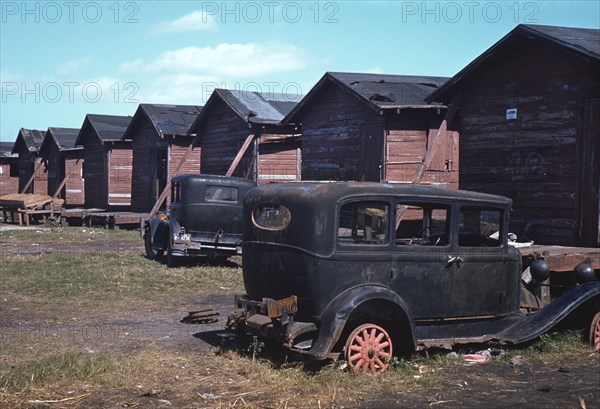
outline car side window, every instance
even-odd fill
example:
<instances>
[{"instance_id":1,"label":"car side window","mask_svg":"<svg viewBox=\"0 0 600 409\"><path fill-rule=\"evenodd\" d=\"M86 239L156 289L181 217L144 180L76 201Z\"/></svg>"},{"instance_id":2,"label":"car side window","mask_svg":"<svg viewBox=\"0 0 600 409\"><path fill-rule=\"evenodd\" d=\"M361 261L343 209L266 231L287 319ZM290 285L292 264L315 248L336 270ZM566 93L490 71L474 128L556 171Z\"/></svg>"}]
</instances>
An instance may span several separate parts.
<instances>
[{"instance_id":1,"label":"car side window","mask_svg":"<svg viewBox=\"0 0 600 409\"><path fill-rule=\"evenodd\" d=\"M445 246L449 244L449 232L448 207L441 205L410 203L399 203L396 207L395 219L396 227L396 245L422 246Z\"/></svg>"},{"instance_id":2,"label":"car side window","mask_svg":"<svg viewBox=\"0 0 600 409\"><path fill-rule=\"evenodd\" d=\"M463 206L460 210L459 225L459 245L469 247L498 247L502 245L501 237L503 214L502 210L478 207Z\"/></svg>"},{"instance_id":3,"label":"car side window","mask_svg":"<svg viewBox=\"0 0 600 409\"><path fill-rule=\"evenodd\" d=\"M384 202L364 201L348 203L342 206L339 213L338 238L339 245L381 245L389 243L388 233L389 213L389 204Z\"/></svg>"}]
</instances>

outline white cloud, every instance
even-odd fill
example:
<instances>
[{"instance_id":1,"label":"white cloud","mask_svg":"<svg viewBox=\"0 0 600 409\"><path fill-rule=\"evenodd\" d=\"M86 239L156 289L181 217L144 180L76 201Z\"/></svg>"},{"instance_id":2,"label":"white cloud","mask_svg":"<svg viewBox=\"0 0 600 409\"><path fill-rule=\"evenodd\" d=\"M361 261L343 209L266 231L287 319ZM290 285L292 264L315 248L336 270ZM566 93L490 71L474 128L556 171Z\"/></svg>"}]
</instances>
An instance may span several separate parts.
<instances>
[{"instance_id":1,"label":"white cloud","mask_svg":"<svg viewBox=\"0 0 600 409\"><path fill-rule=\"evenodd\" d=\"M82 70L93 63L93 57L85 57L81 58L74 59L61 63L56 66L56 73L59 75L69 75L78 74Z\"/></svg>"},{"instance_id":2,"label":"white cloud","mask_svg":"<svg viewBox=\"0 0 600 409\"><path fill-rule=\"evenodd\" d=\"M164 75L154 78L147 90L146 86L142 86L140 90L140 100L143 102L153 103L182 104L201 105L206 101L214 88L224 85L217 82L217 77L209 76L186 74L175 74L173 75ZM151 91L147 92L149 88Z\"/></svg>"},{"instance_id":3,"label":"white cloud","mask_svg":"<svg viewBox=\"0 0 600 409\"><path fill-rule=\"evenodd\" d=\"M216 29L216 22L213 15L206 14L202 11L194 11L175 20L162 23L158 26L157 31L161 33L178 33L191 31L212 30Z\"/></svg>"},{"instance_id":4,"label":"white cloud","mask_svg":"<svg viewBox=\"0 0 600 409\"><path fill-rule=\"evenodd\" d=\"M238 78L258 77L279 72L299 70L306 66L307 52L303 49L292 44L278 43L268 43L260 44L254 43L238 44L223 43L213 47L200 47L192 46L164 52L153 60L147 63L139 59L121 64L119 71L127 73L140 69L152 72L163 72L186 73L198 75Z\"/></svg>"}]
</instances>

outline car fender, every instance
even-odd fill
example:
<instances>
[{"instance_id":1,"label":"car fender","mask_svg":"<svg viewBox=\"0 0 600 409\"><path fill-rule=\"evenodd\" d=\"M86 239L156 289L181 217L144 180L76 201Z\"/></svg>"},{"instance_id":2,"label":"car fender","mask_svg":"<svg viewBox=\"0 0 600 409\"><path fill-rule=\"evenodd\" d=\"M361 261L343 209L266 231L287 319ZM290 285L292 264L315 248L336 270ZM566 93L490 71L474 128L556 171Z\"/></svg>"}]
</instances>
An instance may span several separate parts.
<instances>
[{"instance_id":1,"label":"car fender","mask_svg":"<svg viewBox=\"0 0 600 409\"><path fill-rule=\"evenodd\" d=\"M152 218L147 221L149 226L150 232L152 239L152 247L156 250L166 250L168 243L167 239L169 235L168 236L168 232L169 226L167 221L157 218Z\"/></svg>"},{"instance_id":2,"label":"car fender","mask_svg":"<svg viewBox=\"0 0 600 409\"><path fill-rule=\"evenodd\" d=\"M565 318L576 309L583 304L593 299L597 304L596 308L600 308L600 282L589 282L577 286L565 292L559 296L549 304L536 312L521 319L506 329L495 335L495 338L517 344L531 340L545 333Z\"/></svg>"},{"instance_id":3,"label":"car fender","mask_svg":"<svg viewBox=\"0 0 600 409\"><path fill-rule=\"evenodd\" d=\"M338 341L347 322L353 311L362 304L369 301L378 300L382 300L391 302L400 308L404 313L410 327L412 343L414 347L416 345L414 321L405 303L398 294L386 286L368 284L352 288L335 298L328 306L323 314L317 337L312 347L308 353L311 358L319 360L327 358L334 346Z\"/></svg>"}]
</instances>

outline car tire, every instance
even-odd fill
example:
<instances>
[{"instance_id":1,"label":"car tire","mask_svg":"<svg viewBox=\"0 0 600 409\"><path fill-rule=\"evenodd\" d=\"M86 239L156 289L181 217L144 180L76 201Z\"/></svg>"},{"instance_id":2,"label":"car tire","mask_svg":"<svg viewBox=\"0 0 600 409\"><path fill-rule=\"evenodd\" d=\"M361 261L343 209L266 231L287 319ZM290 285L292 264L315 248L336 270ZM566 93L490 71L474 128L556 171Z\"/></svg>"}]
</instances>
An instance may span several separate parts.
<instances>
[{"instance_id":1,"label":"car tire","mask_svg":"<svg viewBox=\"0 0 600 409\"><path fill-rule=\"evenodd\" d=\"M145 227L144 239L144 243L145 247L146 257L151 260L155 260L161 257L165 252L161 250L155 250L153 247L152 235L151 231L150 226Z\"/></svg>"},{"instance_id":2,"label":"car tire","mask_svg":"<svg viewBox=\"0 0 600 409\"><path fill-rule=\"evenodd\" d=\"M370 373L375 376L379 376L388 368L392 358L393 350L392 339L386 330L375 324L367 323L359 326L352 331L347 339L344 351L344 356L350 367L355 372Z\"/></svg>"},{"instance_id":3,"label":"car tire","mask_svg":"<svg viewBox=\"0 0 600 409\"><path fill-rule=\"evenodd\" d=\"M594 348L598 351L600 351L600 311L595 314L595 315L591 322L589 333L589 341Z\"/></svg>"},{"instance_id":4,"label":"car tire","mask_svg":"<svg viewBox=\"0 0 600 409\"><path fill-rule=\"evenodd\" d=\"M171 268L176 267L177 263L177 257L173 255L173 253L170 247L167 250L166 256L166 260L165 260L167 267Z\"/></svg>"}]
</instances>

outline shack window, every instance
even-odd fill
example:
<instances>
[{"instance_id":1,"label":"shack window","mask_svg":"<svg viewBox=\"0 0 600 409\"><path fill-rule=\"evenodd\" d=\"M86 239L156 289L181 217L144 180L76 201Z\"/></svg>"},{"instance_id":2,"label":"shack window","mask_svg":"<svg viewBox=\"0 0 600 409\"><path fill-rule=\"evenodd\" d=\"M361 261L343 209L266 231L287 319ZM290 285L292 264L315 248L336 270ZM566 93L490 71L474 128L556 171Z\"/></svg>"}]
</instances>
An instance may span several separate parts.
<instances>
[{"instance_id":1,"label":"shack window","mask_svg":"<svg viewBox=\"0 0 600 409\"><path fill-rule=\"evenodd\" d=\"M396 206L396 244L401 245L424 246L445 246L449 244L449 238L448 217L449 211L447 206L439 205L411 203L401 203Z\"/></svg>"},{"instance_id":2,"label":"shack window","mask_svg":"<svg viewBox=\"0 0 600 409\"><path fill-rule=\"evenodd\" d=\"M380 202L354 202L343 205L339 214L338 242L343 245L361 244L376 245L386 244L389 242L388 235L389 204Z\"/></svg>"},{"instance_id":3,"label":"shack window","mask_svg":"<svg viewBox=\"0 0 600 409\"><path fill-rule=\"evenodd\" d=\"M238 198L238 189L233 187L217 186L207 186L206 193L205 197L206 201L211 202L217 201L222 202L237 202Z\"/></svg>"},{"instance_id":4,"label":"shack window","mask_svg":"<svg viewBox=\"0 0 600 409\"><path fill-rule=\"evenodd\" d=\"M503 213L500 209L490 209L475 207L467 207L461 207L460 213L459 228L459 245L470 247L496 247L501 245L502 241L500 240L502 227Z\"/></svg>"},{"instance_id":5,"label":"shack window","mask_svg":"<svg viewBox=\"0 0 600 409\"><path fill-rule=\"evenodd\" d=\"M255 208L252 213L253 223L258 227L269 230L281 230L287 227L291 220L291 214L288 208L282 205L274 204L262 204Z\"/></svg>"}]
</instances>

